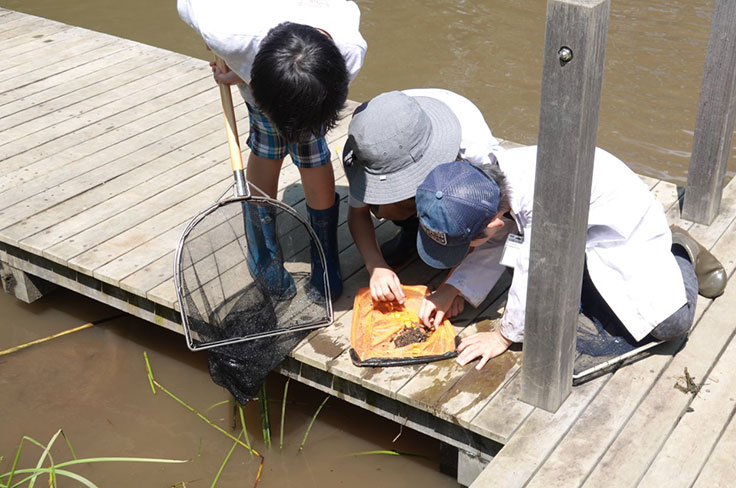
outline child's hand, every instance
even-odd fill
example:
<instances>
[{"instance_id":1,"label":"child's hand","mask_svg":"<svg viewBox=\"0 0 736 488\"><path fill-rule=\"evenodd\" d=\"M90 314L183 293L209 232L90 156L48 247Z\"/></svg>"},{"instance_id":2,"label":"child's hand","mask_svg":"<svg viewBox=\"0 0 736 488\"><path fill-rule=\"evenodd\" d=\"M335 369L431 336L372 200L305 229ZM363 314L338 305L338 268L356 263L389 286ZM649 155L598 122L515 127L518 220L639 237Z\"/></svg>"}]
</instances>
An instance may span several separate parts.
<instances>
[{"instance_id":1,"label":"child's hand","mask_svg":"<svg viewBox=\"0 0 736 488\"><path fill-rule=\"evenodd\" d=\"M443 283L433 294L423 300L419 313L419 317L423 324L431 328L435 328L440 325L446 316L451 317L461 313L464 307L464 299L460 296L458 291L455 287Z\"/></svg>"},{"instance_id":2,"label":"child's hand","mask_svg":"<svg viewBox=\"0 0 736 488\"><path fill-rule=\"evenodd\" d=\"M400 304L403 304L405 297L401 283L396 273L390 269L382 267L376 267L371 274L370 282L371 296L374 301L396 301Z\"/></svg>"},{"instance_id":3,"label":"child's hand","mask_svg":"<svg viewBox=\"0 0 736 488\"><path fill-rule=\"evenodd\" d=\"M243 82L243 81L235 72L228 69L226 71L222 71L214 62L209 62L210 66L212 70L215 81L220 84L230 85L239 84Z\"/></svg>"},{"instance_id":4,"label":"child's hand","mask_svg":"<svg viewBox=\"0 0 736 488\"><path fill-rule=\"evenodd\" d=\"M512 342L504 337L498 329L492 330L494 331L477 333L462 340L458 347L459 356L455 359L459 365L463 366L479 357L482 358L476 366L477 371L482 369L489 360L505 352L512 343Z\"/></svg>"}]
</instances>

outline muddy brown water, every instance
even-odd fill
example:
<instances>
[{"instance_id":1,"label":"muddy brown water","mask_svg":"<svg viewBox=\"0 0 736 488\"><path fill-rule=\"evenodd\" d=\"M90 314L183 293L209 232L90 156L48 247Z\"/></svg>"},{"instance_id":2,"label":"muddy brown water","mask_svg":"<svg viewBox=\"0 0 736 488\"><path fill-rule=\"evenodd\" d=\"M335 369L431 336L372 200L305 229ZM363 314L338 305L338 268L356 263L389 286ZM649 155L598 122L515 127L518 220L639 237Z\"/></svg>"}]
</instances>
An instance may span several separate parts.
<instances>
[{"instance_id":1,"label":"muddy brown water","mask_svg":"<svg viewBox=\"0 0 736 488\"><path fill-rule=\"evenodd\" d=\"M153 395L146 379L143 352L148 352L157 380L201 411L228 399L228 394L209 380L204 354L189 353L182 337L131 317L127 317L0 358L0 457L0 473L7 470L23 434L44 442L63 427L79 457L130 456L190 459L184 465L84 465L77 470L104 487L155 486L209 486L232 443L163 394ZM350 98L361 101L387 90L420 87L444 87L465 95L479 105L495 135L523 143L536 141L546 1L538 0L441 1L437 0L358 0L363 14L362 31L370 46L364 68L351 88ZM611 12L599 129L598 144L621 157L637 172L681 183L686 179L713 2L614 0ZM355 487L456 486L455 480L438 473L438 442L405 429L396 442L399 426L332 398L316 421L303 453L296 453L309 421L324 395L291 382L283 450L262 446L257 408L250 404L246 412L251 438L267 457L261 486L351 486ZM0 0L2 6L208 59L201 41L176 15L175 1L147 0ZM30 306L0 294L0 350L116 313L111 309L62 289ZM258 463L238 448L217 486L251 486ZM268 381L276 440L284 380L276 375ZM379 449L392 449L419 454L425 457L354 455L348 454ZM206 414L223 425L228 424L228 408L220 404ZM41 455L38 447L25 446L21 464L29 467ZM61 439L53 451L56 461L70 459Z\"/></svg>"},{"instance_id":2,"label":"muddy brown water","mask_svg":"<svg viewBox=\"0 0 736 488\"><path fill-rule=\"evenodd\" d=\"M143 353L147 352L156 381L229 432L232 411L226 403L230 394L210 381L204 353L189 353L182 336L128 316L0 357L0 474L10 470L20 439L25 435L45 444L62 428L78 458L117 456L189 460L183 464L153 464L131 463L87 464L70 469L104 488L157 487L209 487L233 443L163 392L151 394ZM431 488L457 486L455 480L439 472L439 442L331 397L315 421L302 452L298 451L309 422L326 395L291 381L289 386L284 424L284 448L279 448L281 405L285 380L273 374L268 383L272 425L273 447L263 447L258 406L254 401L246 407L246 423L253 446L266 457L260 487L351 487L360 488L420 486ZM58 290L29 306L0 292L1 323L0 351L80 325L90 320L116 315L118 311L64 290ZM259 460L238 447L225 468L216 487L253 486ZM34 467L43 450L26 441L19 466L26 468ZM61 437L51 451L57 463L73 459ZM423 456L355 455L374 450L394 450ZM60 487L79 486L67 480L60 483Z\"/></svg>"}]
</instances>

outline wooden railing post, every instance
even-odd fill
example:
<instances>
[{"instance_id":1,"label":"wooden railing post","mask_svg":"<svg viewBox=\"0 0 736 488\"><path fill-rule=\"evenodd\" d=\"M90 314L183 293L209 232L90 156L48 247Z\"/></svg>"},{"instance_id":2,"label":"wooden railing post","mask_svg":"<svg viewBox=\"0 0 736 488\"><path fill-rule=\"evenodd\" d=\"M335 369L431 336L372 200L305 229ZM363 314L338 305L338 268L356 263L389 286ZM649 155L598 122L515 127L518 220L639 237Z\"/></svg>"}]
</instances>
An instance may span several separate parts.
<instances>
[{"instance_id":1,"label":"wooden railing post","mask_svg":"<svg viewBox=\"0 0 736 488\"><path fill-rule=\"evenodd\" d=\"M682 215L686 219L708 225L714 220L718 213L721 201L724 180L728 164L736 112L736 0L715 0L696 124Z\"/></svg>"},{"instance_id":2,"label":"wooden railing post","mask_svg":"<svg viewBox=\"0 0 736 488\"><path fill-rule=\"evenodd\" d=\"M585 244L608 22L610 0L549 0L547 6L546 36L541 95L541 104L531 240L531 250L525 328L521 400L549 411L556 411L571 391L576 328L584 260Z\"/></svg>"}]
</instances>

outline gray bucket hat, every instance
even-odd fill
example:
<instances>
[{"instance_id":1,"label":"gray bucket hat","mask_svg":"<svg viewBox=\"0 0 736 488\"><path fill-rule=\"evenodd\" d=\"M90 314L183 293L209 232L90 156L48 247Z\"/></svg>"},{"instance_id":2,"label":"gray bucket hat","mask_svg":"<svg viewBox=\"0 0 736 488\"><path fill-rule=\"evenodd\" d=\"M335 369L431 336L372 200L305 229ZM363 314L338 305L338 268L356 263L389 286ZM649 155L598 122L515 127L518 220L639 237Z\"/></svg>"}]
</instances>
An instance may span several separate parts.
<instances>
[{"instance_id":1,"label":"gray bucket hat","mask_svg":"<svg viewBox=\"0 0 736 488\"><path fill-rule=\"evenodd\" d=\"M343 161L344 169L349 182L350 192L353 197L367 204L388 204L414 197L418 187L433 168L456 159L460 149L461 129L458 119L447 105L436 99L422 96L412 97L397 90L381 94L357 108L350 123Z\"/></svg>"}]
</instances>

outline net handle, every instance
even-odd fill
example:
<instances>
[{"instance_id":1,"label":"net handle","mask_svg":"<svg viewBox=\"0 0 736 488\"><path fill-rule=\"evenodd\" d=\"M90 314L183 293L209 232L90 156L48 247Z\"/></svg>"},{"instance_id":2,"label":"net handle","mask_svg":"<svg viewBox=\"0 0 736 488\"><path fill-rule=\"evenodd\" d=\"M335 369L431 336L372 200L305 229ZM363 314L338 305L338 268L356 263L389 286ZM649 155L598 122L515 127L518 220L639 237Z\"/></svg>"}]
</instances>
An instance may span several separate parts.
<instances>
[{"instance_id":1,"label":"net handle","mask_svg":"<svg viewBox=\"0 0 736 488\"><path fill-rule=\"evenodd\" d=\"M232 167L234 172L242 172L244 168L243 163L241 150L238 136L237 127L230 86L223 83L218 83L220 91L220 95L225 119L225 123ZM219 56L215 56L215 61L216 65L223 73L229 71L229 69L224 61Z\"/></svg>"}]
</instances>

